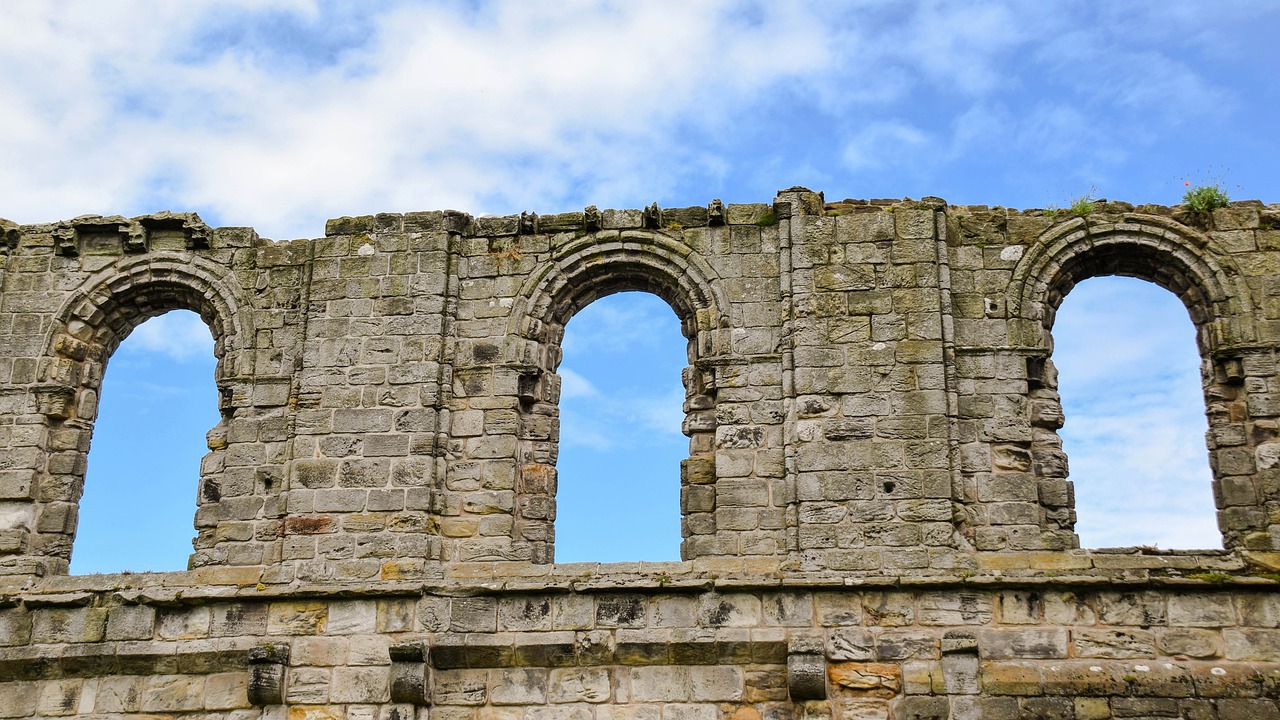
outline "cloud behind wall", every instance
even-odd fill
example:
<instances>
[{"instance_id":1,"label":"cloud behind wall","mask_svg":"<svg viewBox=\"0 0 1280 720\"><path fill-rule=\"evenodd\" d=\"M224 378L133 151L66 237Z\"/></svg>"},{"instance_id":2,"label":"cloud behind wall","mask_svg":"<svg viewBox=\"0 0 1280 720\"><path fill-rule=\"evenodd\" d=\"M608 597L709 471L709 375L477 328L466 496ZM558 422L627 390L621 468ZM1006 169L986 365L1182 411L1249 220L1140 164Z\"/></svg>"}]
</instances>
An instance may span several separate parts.
<instances>
[{"instance_id":1,"label":"cloud behind wall","mask_svg":"<svg viewBox=\"0 0 1280 720\"><path fill-rule=\"evenodd\" d=\"M583 208L702 205L710 201L769 202L778 189L800 184L826 192L828 199L934 195L955 203L1022 207L1065 206L1084 194L1138 202L1177 203L1187 182L1221 181L1232 197L1280 201L1280 136L1272 127L1280 110L1280 55L1273 50L1280 5L1244 0L1099 3L1088 0L835 1L670 0L533 3L517 0L323 2L318 0L7 0L0 10L0 216L31 224L93 213L135 215L164 209L198 211L211 225L249 225L273 239L321 236L326 218L369 213L455 208L476 214L549 213ZM1064 431L1080 496L1080 528L1086 544L1211 545L1216 535L1204 501L1203 406L1196 387L1194 349L1177 379L1151 369L1177 355L1165 341L1182 331L1147 298L1112 295L1089 301L1085 284L1068 298L1056 327L1069 425ZM668 479L687 448L679 430L683 338L666 326L669 309L632 303L620 296L592 306L568 328L563 378L564 455L596 453L602 466L569 458L563 467L590 485L604 479L632 488L607 468L649 463ZM114 388L198 384L213 395L208 331L195 316L173 315L141 325L109 366ZM636 361L658 335L674 355L661 383L639 388ZM1123 303L1140 322L1105 319L1102 313ZM191 421L196 445L216 409ZM1107 376L1128 358L1137 374ZM169 400L160 406L173 413L195 404ZM158 382L158 368L191 374ZM673 441L661 457L649 440ZM93 442L109 436L105 414ZM143 482L126 457L128 481ZM1106 340L1102 328L1129 328Z\"/></svg>"},{"instance_id":2,"label":"cloud behind wall","mask_svg":"<svg viewBox=\"0 0 1280 720\"><path fill-rule=\"evenodd\" d=\"M1232 168L1232 180L1263 196L1279 182L1256 169L1248 150L1279 153L1261 110L1276 104L1275 83L1260 81L1278 67L1262 30L1280 11L1244 2L1141 4L1116 8L1081 2L851 2L818 4L745 2L382 2L354 5L300 0L88 3L6 2L6 41L0 49L1 214L27 222L55 220L91 211L139 213L165 208L199 210L214 224L248 224L275 238L318 235L325 218L357 213L454 207L474 212L554 211L584 207L703 204L716 195L738 202L767 201L778 188L802 183L844 197L935 194L956 202L1038 206L1096 187L1112 197L1174 201L1178 177L1214 166ZM1258 75L1258 83L1220 81L1230 73Z\"/></svg>"},{"instance_id":3,"label":"cloud behind wall","mask_svg":"<svg viewBox=\"0 0 1280 720\"><path fill-rule=\"evenodd\" d=\"M1061 432L1077 499L1078 521L1076 529L1084 547L1111 547L1143 544L1169 548L1220 548L1221 538L1217 527L1205 435L1208 427L1201 381L1201 364L1190 317L1177 296L1150 283L1130 278L1094 278L1077 285L1063 302L1054 325L1054 354L1066 423Z\"/></svg>"}]
</instances>

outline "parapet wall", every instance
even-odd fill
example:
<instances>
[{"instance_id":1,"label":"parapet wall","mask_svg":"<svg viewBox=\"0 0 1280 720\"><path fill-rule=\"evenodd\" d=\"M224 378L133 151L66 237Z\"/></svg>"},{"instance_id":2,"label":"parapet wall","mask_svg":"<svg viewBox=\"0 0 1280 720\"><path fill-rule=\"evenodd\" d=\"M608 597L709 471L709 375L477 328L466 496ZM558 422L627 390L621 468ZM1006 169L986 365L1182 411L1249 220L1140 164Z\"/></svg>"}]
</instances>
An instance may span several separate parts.
<instances>
[{"instance_id":1,"label":"parapet wall","mask_svg":"<svg viewBox=\"0 0 1280 720\"><path fill-rule=\"evenodd\" d=\"M1280 603L1275 592L1280 560L1280 387L1275 346L1280 339L1280 206L1247 202L1199 215L1180 208L1103 203L1089 216L918 201L825 202L820 194L794 187L767 204L480 217L449 211L338 218L321 239L271 243L245 228L208 228L194 214L88 217L47 225L0 225L0 667L0 717L192 713L207 717L407 717L428 712L472 720L777 718L816 714L844 717L1280 717ZM1146 278L1177 294L1190 311L1201 350L1210 460L1224 551L1079 550L1051 353L1053 313L1075 282L1112 273ZM673 306L689 344L684 425L691 447L681 470L682 564L554 565L560 345L566 321L596 298L623 290L652 291ZM66 577L103 369L114 348L143 320L178 307L197 311L215 334L222 421L212 429L198 484L195 549L189 573Z\"/></svg>"},{"instance_id":2,"label":"parapet wall","mask_svg":"<svg viewBox=\"0 0 1280 720\"><path fill-rule=\"evenodd\" d=\"M1216 588L1138 583L1105 586L1059 581L922 585L762 582L760 577L699 578L672 568L666 576L565 567L565 571L517 578L469 578L433 584L383 583L367 586L270 588L163 584L159 578L113 578L111 583L21 595L21 606L0 610L0 717L397 718L631 718L721 720L806 718L1104 718L1161 717L1247 719L1276 717L1280 683L1280 607L1273 584Z\"/></svg>"}]
</instances>

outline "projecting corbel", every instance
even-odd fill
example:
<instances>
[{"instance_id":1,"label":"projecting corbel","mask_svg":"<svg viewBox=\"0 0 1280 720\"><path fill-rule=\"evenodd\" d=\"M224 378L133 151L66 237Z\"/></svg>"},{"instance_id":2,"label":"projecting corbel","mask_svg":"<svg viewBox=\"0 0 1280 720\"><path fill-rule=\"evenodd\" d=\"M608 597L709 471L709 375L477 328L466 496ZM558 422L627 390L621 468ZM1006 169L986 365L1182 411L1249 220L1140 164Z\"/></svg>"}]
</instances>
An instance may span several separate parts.
<instances>
[{"instance_id":1,"label":"projecting corbel","mask_svg":"<svg viewBox=\"0 0 1280 720\"><path fill-rule=\"evenodd\" d=\"M788 691L791 701L825 700L827 696L827 665L821 637L803 636L791 637L788 643L787 670Z\"/></svg>"},{"instance_id":2,"label":"projecting corbel","mask_svg":"<svg viewBox=\"0 0 1280 720\"><path fill-rule=\"evenodd\" d=\"M51 384L33 387L37 412L55 420L65 420L71 418L77 392L74 388L63 385Z\"/></svg>"},{"instance_id":3,"label":"projecting corbel","mask_svg":"<svg viewBox=\"0 0 1280 720\"><path fill-rule=\"evenodd\" d=\"M286 673L289 657L289 646L272 644L252 648L249 653L249 674L247 692L250 703L260 706L283 704L286 690Z\"/></svg>"},{"instance_id":4,"label":"projecting corbel","mask_svg":"<svg viewBox=\"0 0 1280 720\"><path fill-rule=\"evenodd\" d=\"M392 702L425 706L430 705L432 676L429 661L429 649L423 641L390 646L389 651L391 663L391 671L390 694Z\"/></svg>"}]
</instances>

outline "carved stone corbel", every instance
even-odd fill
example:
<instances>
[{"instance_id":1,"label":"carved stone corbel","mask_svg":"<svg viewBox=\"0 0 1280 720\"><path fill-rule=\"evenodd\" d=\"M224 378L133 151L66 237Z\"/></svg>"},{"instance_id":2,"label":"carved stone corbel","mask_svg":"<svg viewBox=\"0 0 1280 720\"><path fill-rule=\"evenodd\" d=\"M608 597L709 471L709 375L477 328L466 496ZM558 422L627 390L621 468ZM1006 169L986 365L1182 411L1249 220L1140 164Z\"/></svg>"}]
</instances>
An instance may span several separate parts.
<instances>
[{"instance_id":1,"label":"carved stone corbel","mask_svg":"<svg viewBox=\"0 0 1280 720\"><path fill-rule=\"evenodd\" d=\"M53 234L57 254L70 257L78 256L77 236L73 227L67 226L62 226L54 229Z\"/></svg>"},{"instance_id":2,"label":"carved stone corbel","mask_svg":"<svg viewBox=\"0 0 1280 720\"><path fill-rule=\"evenodd\" d=\"M659 229L662 225L662 212L657 203L655 202L643 209L642 218L642 224L645 229Z\"/></svg>"},{"instance_id":3,"label":"carved stone corbel","mask_svg":"<svg viewBox=\"0 0 1280 720\"><path fill-rule=\"evenodd\" d=\"M537 230L538 214L530 212L522 212L520 216L518 231L520 235L529 235L536 234Z\"/></svg>"},{"instance_id":4,"label":"carved stone corbel","mask_svg":"<svg viewBox=\"0 0 1280 720\"><path fill-rule=\"evenodd\" d=\"M725 207L722 201L717 198L712 201L708 207L708 224L712 226L720 226L726 223Z\"/></svg>"},{"instance_id":5,"label":"carved stone corbel","mask_svg":"<svg viewBox=\"0 0 1280 720\"><path fill-rule=\"evenodd\" d=\"M0 217L0 245L12 249L17 247L22 234L19 227L16 223Z\"/></svg>"},{"instance_id":6,"label":"carved stone corbel","mask_svg":"<svg viewBox=\"0 0 1280 720\"><path fill-rule=\"evenodd\" d=\"M283 704L285 696L286 677L289 655L289 646L272 644L252 648L249 653L249 675L247 691L248 698L251 703L259 706Z\"/></svg>"},{"instance_id":7,"label":"carved stone corbel","mask_svg":"<svg viewBox=\"0 0 1280 720\"><path fill-rule=\"evenodd\" d=\"M826 683L826 662L823 654L815 652L798 652L789 654L787 660L787 674L789 695L792 701L823 700L827 698Z\"/></svg>"},{"instance_id":8,"label":"carved stone corbel","mask_svg":"<svg viewBox=\"0 0 1280 720\"><path fill-rule=\"evenodd\" d=\"M36 386L33 391L36 398L37 412L53 419L60 420L65 420L71 417L76 395L75 389L65 385L51 385Z\"/></svg>"},{"instance_id":9,"label":"carved stone corbel","mask_svg":"<svg viewBox=\"0 0 1280 720\"><path fill-rule=\"evenodd\" d=\"M142 253L148 251L148 236L144 227L140 223L132 223L122 224L118 226L121 238L123 250L127 253Z\"/></svg>"},{"instance_id":10,"label":"carved stone corbel","mask_svg":"<svg viewBox=\"0 0 1280 720\"><path fill-rule=\"evenodd\" d=\"M430 705L432 679L429 658L429 649L425 643L417 642L390 646L389 651L391 662L390 696L393 703L405 703L423 706Z\"/></svg>"}]
</instances>

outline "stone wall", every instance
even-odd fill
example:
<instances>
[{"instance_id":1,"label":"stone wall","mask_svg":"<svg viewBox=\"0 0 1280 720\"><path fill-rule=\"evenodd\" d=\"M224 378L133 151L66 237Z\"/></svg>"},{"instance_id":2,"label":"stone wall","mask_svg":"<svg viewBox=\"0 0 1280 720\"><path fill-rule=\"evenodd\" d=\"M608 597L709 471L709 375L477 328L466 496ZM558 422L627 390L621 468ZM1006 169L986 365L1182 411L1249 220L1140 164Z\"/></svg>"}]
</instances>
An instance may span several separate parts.
<instances>
[{"instance_id":1,"label":"stone wall","mask_svg":"<svg viewBox=\"0 0 1280 720\"><path fill-rule=\"evenodd\" d=\"M1268 581L1214 588L1192 581L1102 583L1076 575L1034 580L971 579L950 583L870 582L851 587L837 577L768 583L749 575L711 579L675 565L652 572L562 566L553 572L509 579L470 577L432 584L390 583L356 586L184 585L194 579L109 577L53 582L0 610L0 717L129 716L409 718L571 720L630 718L718 720L836 718L1060 718L1163 717L1243 719L1280 717L1280 599Z\"/></svg>"},{"instance_id":2,"label":"stone wall","mask_svg":"<svg viewBox=\"0 0 1280 720\"><path fill-rule=\"evenodd\" d=\"M907 200L824 202L822 195L794 187L767 204L474 217L453 210L333 219L321 239L271 243L246 228L209 228L192 213L82 218L44 225L0 227L0 716L443 717L471 720L781 720L785 718L1280 717L1280 380L1275 359L1280 307L1280 207L1248 201L1202 215L1179 208L1103 203L1089 216ZM1224 551L1079 550L1051 351L1054 311L1075 282L1112 273L1147 278L1180 296L1192 316L1201 350L1211 467ZM689 343L684 426L691 447L681 469L682 563L554 564L560 346L566 321L597 297L623 290L652 291L673 306ZM67 576L102 372L114 348L143 320L178 307L197 311L214 332L221 414L197 481L196 541L187 573Z\"/></svg>"}]
</instances>

